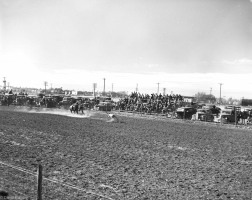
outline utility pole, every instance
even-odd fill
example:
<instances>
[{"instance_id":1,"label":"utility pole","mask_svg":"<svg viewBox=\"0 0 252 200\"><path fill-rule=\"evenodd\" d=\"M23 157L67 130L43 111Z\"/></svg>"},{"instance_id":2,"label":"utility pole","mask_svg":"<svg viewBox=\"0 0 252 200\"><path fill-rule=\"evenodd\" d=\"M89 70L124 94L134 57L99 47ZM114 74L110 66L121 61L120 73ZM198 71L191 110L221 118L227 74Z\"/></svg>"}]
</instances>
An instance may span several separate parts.
<instances>
[{"instance_id":1,"label":"utility pole","mask_svg":"<svg viewBox=\"0 0 252 200\"><path fill-rule=\"evenodd\" d=\"M220 95L219 104L221 104L221 88L223 84L224 83L219 83L220 87Z\"/></svg>"},{"instance_id":2,"label":"utility pole","mask_svg":"<svg viewBox=\"0 0 252 200\"><path fill-rule=\"evenodd\" d=\"M159 84L161 83L157 83L158 85L157 94L159 94Z\"/></svg>"},{"instance_id":3,"label":"utility pole","mask_svg":"<svg viewBox=\"0 0 252 200\"><path fill-rule=\"evenodd\" d=\"M96 97L96 90L95 92L97 85L97 83L93 83L93 96Z\"/></svg>"},{"instance_id":4,"label":"utility pole","mask_svg":"<svg viewBox=\"0 0 252 200\"><path fill-rule=\"evenodd\" d=\"M103 92L105 96L105 79L106 81L105 77L103 80L104 80L104 85Z\"/></svg>"},{"instance_id":5,"label":"utility pole","mask_svg":"<svg viewBox=\"0 0 252 200\"><path fill-rule=\"evenodd\" d=\"M45 96L46 94L46 87L48 83L47 81L44 82L45 90Z\"/></svg>"},{"instance_id":6,"label":"utility pole","mask_svg":"<svg viewBox=\"0 0 252 200\"><path fill-rule=\"evenodd\" d=\"M212 92L212 88L210 88L210 96Z\"/></svg>"},{"instance_id":7,"label":"utility pole","mask_svg":"<svg viewBox=\"0 0 252 200\"><path fill-rule=\"evenodd\" d=\"M167 94L166 93L166 88L163 88L163 95Z\"/></svg>"},{"instance_id":8,"label":"utility pole","mask_svg":"<svg viewBox=\"0 0 252 200\"><path fill-rule=\"evenodd\" d=\"M136 92L138 92L138 83L136 86Z\"/></svg>"},{"instance_id":9,"label":"utility pole","mask_svg":"<svg viewBox=\"0 0 252 200\"><path fill-rule=\"evenodd\" d=\"M3 82L4 84L3 89L5 93L6 91L6 82L5 78L7 77L4 77L4 81Z\"/></svg>"},{"instance_id":10,"label":"utility pole","mask_svg":"<svg viewBox=\"0 0 252 200\"><path fill-rule=\"evenodd\" d=\"M112 84L112 93L113 91L113 82Z\"/></svg>"}]
</instances>

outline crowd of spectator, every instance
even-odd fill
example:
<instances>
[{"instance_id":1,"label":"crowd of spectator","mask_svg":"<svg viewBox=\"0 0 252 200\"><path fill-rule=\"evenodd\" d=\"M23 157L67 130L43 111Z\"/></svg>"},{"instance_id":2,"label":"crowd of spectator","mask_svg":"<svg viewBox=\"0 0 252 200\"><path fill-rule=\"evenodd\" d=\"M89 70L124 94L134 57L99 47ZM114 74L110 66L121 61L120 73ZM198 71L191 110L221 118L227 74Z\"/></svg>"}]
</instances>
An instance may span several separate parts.
<instances>
[{"instance_id":1,"label":"crowd of spectator","mask_svg":"<svg viewBox=\"0 0 252 200\"><path fill-rule=\"evenodd\" d=\"M117 109L124 110L136 111L149 112L155 112L159 113L162 112L162 113L166 112L170 109L173 110L180 106L184 106L184 97L179 94L161 95L163 94L143 94L135 92L134 92L127 96L127 97L123 98L119 101L117 105Z\"/></svg>"}]
</instances>

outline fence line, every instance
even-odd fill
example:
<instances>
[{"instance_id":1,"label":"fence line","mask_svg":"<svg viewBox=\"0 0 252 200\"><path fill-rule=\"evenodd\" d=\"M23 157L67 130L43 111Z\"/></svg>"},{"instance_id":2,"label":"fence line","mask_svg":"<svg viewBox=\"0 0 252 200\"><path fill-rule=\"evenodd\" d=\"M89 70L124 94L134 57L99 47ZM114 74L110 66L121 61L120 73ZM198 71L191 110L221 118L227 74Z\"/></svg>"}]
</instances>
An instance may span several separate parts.
<instances>
[{"instance_id":1,"label":"fence line","mask_svg":"<svg viewBox=\"0 0 252 200\"><path fill-rule=\"evenodd\" d=\"M0 160L0 164L5 165L12 168L23 172L34 176L37 176L37 174L36 174L31 171L24 169L20 167L5 163L1 161Z\"/></svg>"},{"instance_id":2,"label":"fence line","mask_svg":"<svg viewBox=\"0 0 252 200\"><path fill-rule=\"evenodd\" d=\"M57 180L55 180L42 176L42 179L46 181L51 183L55 183L68 188L76 190L79 192L83 192L87 194L101 197L105 199L111 200L115 200L114 199L108 196L104 195L100 193L94 192L93 191L84 189L68 183L63 183L63 182L56 179ZM39 175L31 171L17 166L0 161L0 166L6 166L8 167L19 171L33 176L36 177ZM32 179L21 177L23 176L16 175L12 173L9 173L16 177L20 178L23 180L27 180L31 182L33 181ZM17 183L13 183L13 181L10 181L4 178L0 177L0 179L4 180L9 183L11 184L20 185ZM16 191L13 189L11 189L12 191L23 195L27 197L29 196L27 195L26 195L21 192ZM70 195L70 194L65 193L67 192L59 191L65 194ZM80 196L86 196L84 194ZM45 187L48 187L46 184ZM34 192L34 190L31 191ZM75 197L78 198L80 197Z\"/></svg>"},{"instance_id":3,"label":"fence line","mask_svg":"<svg viewBox=\"0 0 252 200\"><path fill-rule=\"evenodd\" d=\"M110 200L114 200L113 198L97 193L93 192L89 190L84 190L86 189L79 188L73 185L64 183L60 181L56 180L54 180L47 178L43 178L43 180L46 180L52 182L57 183L63 186L67 186L66 187L74 189L80 191L90 194L97 196L99 196Z\"/></svg>"},{"instance_id":4,"label":"fence line","mask_svg":"<svg viewBox=\"0 0 252 200\"><path fill-rule=\"evenodd\" d=\"M12 173L10 172L8 172L8 176L10 173L11 175L22 179L32 181L36 181L29 178L26 178Z\"/></svg>"}]
</instances>

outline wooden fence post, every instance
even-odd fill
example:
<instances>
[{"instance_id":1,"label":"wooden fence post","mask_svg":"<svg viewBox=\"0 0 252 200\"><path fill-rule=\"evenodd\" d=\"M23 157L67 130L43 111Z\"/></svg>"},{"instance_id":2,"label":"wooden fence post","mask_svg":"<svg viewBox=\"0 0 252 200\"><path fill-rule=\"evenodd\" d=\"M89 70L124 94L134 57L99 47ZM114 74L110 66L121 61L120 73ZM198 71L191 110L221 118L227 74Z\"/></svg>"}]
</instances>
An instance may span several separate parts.
<instances>
[{"instance_id":1,"label":"wooden fence post","mask_svg":"<svg viewBox=\"0 0 252 200\"><path fill-rule=\"evenodd\" d=\"M39 164L37 174L37 200L42 200L42 166L43 165Z\"/></svg>"},{"instance_id":2,"label":"wooden fence post","mask_svg":"<svg viewBox=\"0 0 252 200\"><path fill-rule=\"evenodd\" d=\"M237 128L237 111L235 106L235 125Z\"/></svg>"}]
</instances>

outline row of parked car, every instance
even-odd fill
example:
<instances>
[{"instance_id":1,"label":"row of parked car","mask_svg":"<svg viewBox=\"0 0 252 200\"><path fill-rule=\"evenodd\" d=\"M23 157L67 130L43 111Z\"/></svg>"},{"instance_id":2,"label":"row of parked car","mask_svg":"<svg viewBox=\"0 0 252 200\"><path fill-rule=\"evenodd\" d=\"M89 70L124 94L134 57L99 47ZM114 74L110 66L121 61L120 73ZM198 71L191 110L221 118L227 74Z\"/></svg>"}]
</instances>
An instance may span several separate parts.
<instances>
[{"instance_id":1,"label":"row of parked car","mask_svg":"<svg viewBox=\"0 0 252 200\"><path fill-rule=\"evenodd\" d=\"M245 108L241 109L241 107L237 106L226 106L222 108L222 109L214 105L204 105L200 108L188 107L182 107L177 109L175 115L176 118L187 119L204 121L213 122L221 122L225 123L226 122L228 123L237 122L241 119L247 119L252 118L252 108Z\"/></svg>"},{"instance_id":2,"label":"row of parked car","mask_svg":"<svg viewBox=\"0 0 252 200\"><path fill-rule=\"evenodd\" d=\"M202 104L200 105L196 104L196 105L177 108L174 112L170 113L167 113L167 115L174 116L175 118L182 119L196 120L200 121L215 122L220 123L218 122L227 123L232 123L237 122L241 119L252 119L252 108L250 107L242 108L239 106L232 106L234 105L226 106L222 106L221 108L215 105L211 104L205 105L207 104ZM110 111L117 108L114 106L113 102L109 100L102 102L95 106L95 110L108 111Z\"/></svg>"}]
</instances>

